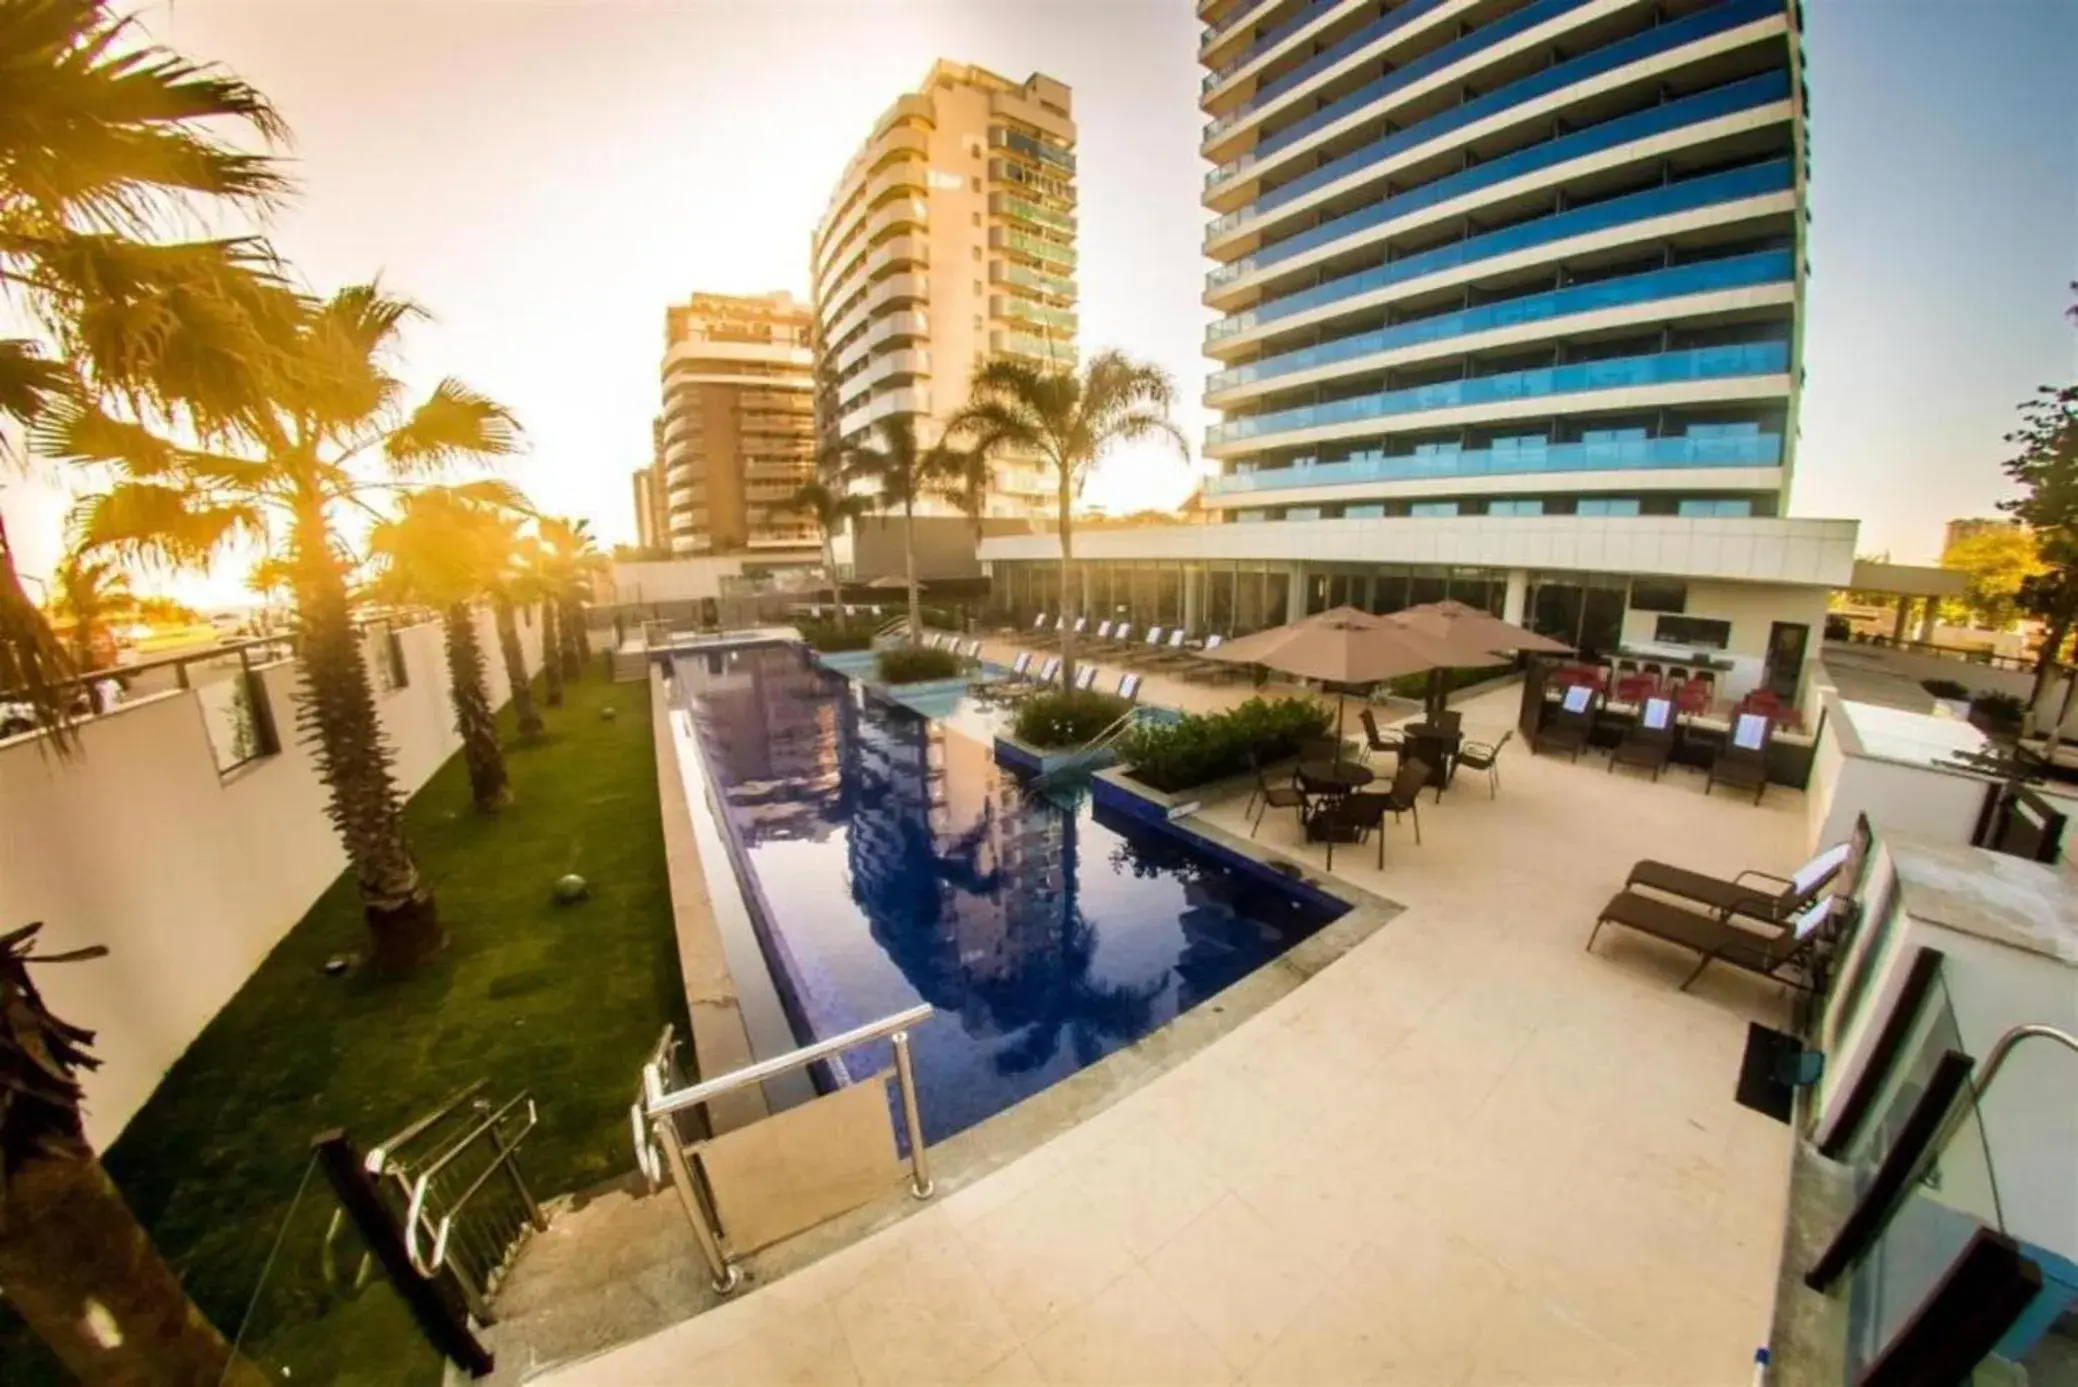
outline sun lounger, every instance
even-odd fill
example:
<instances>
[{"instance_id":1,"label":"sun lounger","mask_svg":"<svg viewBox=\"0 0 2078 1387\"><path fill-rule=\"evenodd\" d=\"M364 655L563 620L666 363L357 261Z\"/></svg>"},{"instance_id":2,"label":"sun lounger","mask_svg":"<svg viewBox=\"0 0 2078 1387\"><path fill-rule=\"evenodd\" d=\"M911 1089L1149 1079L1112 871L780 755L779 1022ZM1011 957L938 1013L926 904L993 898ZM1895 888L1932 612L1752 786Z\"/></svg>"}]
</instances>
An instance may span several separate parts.
<instances>
[{"instance_id":1,"label":"sun lounger","mask_svg":"<svg viewBox=\"0 0 2078 1387\"><path fill-rule=\"evenodd\" d=\"M1685 992L1712 962L1720 962L1800 987L1808 984L1810 959L1834 903L1830 897L1811 903L1787 928L1763 932L1729 923L1716 916L1700 914L1655 897L1627 890L1616 895L1604 907L1585 947L1591 951L1602 927L1612 922L1701 955L1695 967L1679 986Z\"/></svg>"},{"instance_id":2,"label":"sun lounger","mask_svg":"<svg viewBox=\"0 0 2078 1387\"><path fill-rule=\"evenodd\" d=\"M1078 667L1073 687L1078 692L1089 691L1093 689L1099 670L1096 664L1084 663Z\"/></svg>"},{"instance_id":3,"label":"sun lounger","mask_svg":"<svg viewBox=\"0 0 2078 1387\"><path fill-rule=\"evenodd\" d=\"M1137 665L1164 652L1168 632L1165 627L1151 627L1145 639L1116 656L1121 663Z\"/></svg>"},{"instance_id":4,"label":"sun lounger","mask_svg":"<svg viewBox=\"0 0 2078 1387\"><path fill-rule=\"evenodd\" d=\"M1724 920L1736 914L1780 927L1806 907L1839 872L1850 855L1850 845L1843 843L1824 850L1786 879L1750 869L1728 880L1653 860L1642 860L1635 864L1625 883L1626 888L1641 887L1704 905Z\"/></svg>"},{"instance_id":5,"label":"sun lounger","mask_svg":"<svg viewBox=\"0 0 2078 1387\"><path fill-rule=\"evenodd\" d=\"M1136 673L1128 672L1121 674L1116 692L1119 697L1130 703L1137 703L1138 696L1142 681L1142 676Z\"/></svg>"},{"instance_id":6,"label":"sun lounger","mask_svg":"<svg viewBox=\"0 0 2078 1387\"><path fill-rule=\"evenodd\" d=\"M1143 662L1144 667L1150 670L1161 670L1166 671L1180 669L1196 662L1196 652L1185 645L1186 633L1182 627L1173 630L1168 641L1161 651Z\"/></svg>"}]
</instances>

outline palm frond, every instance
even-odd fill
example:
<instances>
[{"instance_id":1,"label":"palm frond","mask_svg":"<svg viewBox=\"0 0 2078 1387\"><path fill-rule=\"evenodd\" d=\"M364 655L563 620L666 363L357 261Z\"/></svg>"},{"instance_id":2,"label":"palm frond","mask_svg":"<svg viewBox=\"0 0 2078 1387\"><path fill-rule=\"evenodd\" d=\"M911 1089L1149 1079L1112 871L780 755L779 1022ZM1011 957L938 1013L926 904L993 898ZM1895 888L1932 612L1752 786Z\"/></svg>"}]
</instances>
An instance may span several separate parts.
<instances>
[{"instance_id":1,"label":"palm frond","mask_svg":"<svg viewBox=\"0 0 2078 1387\"><path fill-rule=\"evenodd\" d=\"M77 673L42 610L30 599L21 582L5 529L4 520L0 520L0 695L27 704L36 723L50 734L47 740L60 757L69 756L77 747L65 682Z\"/></svg>"},{"instance_id":2,"label":"palm frond","mask_svg":"<svg viewBox=\"0 0 2078 1387\"><path fill-rule=\"evenodd\" d=\"M67 397L53 400L33 424L28 434L34 451L63 462L112 467L130 479L170 482L176 479L212 487L258 488L269 474L267 463L177 446L139 423L113 416L94 404Z\"/></svg>"},{"instance_id":3,"label":"palm frond","mask_svg":"<svg viewBox=\"0 0 2078 1387\"><path fill-rule=\"evenodd\" d=\"M9 0L0 14L0 183L45 225L94 224L137 232L183 194L266 202L285 186L273 163L218 138L217 125L243 125L267 145L285 141L287 130L272 106L253 87L213 67L195 64L154 46L134 44L128 25L99 0Z\"/></svg>"},{"instance_id":4,"label":"palm frond","mask_svg":"<svg viewBox=\"0 0 2078 1387\"><path fill-rule=\"evenodd\" d=\"M70 379L63 363L43 356L37 343L21 339L0 339L0 414L25 424L33 420L53 398L67 389Z\"/></svg>"},{"instance_id":5,"label":"palm frond","mask_svg":"<svg viewBox=\"0 0 2078 1387\"><path fill-rule=\"evenodd\" d=\"M210 502L185 486L127 481L99 495L84 497L75 506L68 521L76 548L89 551L105 549L128 561L202 571L238 539L265 539L265 520L257 508L246 502Z\"/></svg>"},{"instance_id":6,"label":"palm frond","mask_svg":"<svg viewBox=\"0 0 2078 1387\"><path fill-rule=\"evenodd\" d=\"M391 431L384 439L384 454L399 475L419 475L435 472L460 460L506 456L518 451L522 438L522 428L509 410L453 378L444 379L403 425Z\"/></svg>"}]
</instances>

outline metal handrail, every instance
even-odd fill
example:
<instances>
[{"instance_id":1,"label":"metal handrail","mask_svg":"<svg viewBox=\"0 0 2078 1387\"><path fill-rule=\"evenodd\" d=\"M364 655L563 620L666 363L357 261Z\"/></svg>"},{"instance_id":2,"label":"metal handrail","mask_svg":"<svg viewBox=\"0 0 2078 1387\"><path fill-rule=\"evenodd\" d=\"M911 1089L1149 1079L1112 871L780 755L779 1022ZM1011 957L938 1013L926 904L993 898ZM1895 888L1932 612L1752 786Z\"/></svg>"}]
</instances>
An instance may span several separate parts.
<instances>
[{"instance_id":1,"label":"metal handrail","mask_svg":"<svg viewBox=\"0 0 2078 1387\"><path fill-rule=\"evenodd\" d=\"M669 1057L672 1031L668 1026L642 1070L643 1100L630 1111L638 1165L655 1183L659 1164L667 1170L717 1292L726 1295L741 1285L742 1271L726 1254L702 1189L697 1183L674 1124L675 1115L771 1078L806 1067L883 1036L891 1041L910 1150L911 1192L916 1199L929 1199L933 1191L909 1048L909 1029L933 1016L935 1008L924 1003L832 1037L683 1088L666 1092L660 1066Z\"/></svg>"},{"instance_id":2,"label":"metal handrail","mask_svg":"<svg viewBox=\"0 0 2078 1387\"><path fill-rule=\"evenodd\" d=\"M2078 1054L2078 1036L2043 1023L2025 1023L2008 1029L1996 1040L1984 1060L1980 1071L1969 1083L1968 1100L1954 1105L1915 1163L1910 1180L1915 1183L1923 1176L1971 1114L1977 1111L2008 1056L2023 1041L2036 1038L2052 1040Z\"/></svg>"},{"instance_id":3,"label":"metal handrail","mask_svg":"<svg viewBox=\"0 0 2078 1387\"><path fill-rule=\"evenodd\" d=\"M510 1167L519 1142L538 1124L538 1112L530 1094L523 1092L492 1113L416 1174L404 1223L406 1250L412 1266L422 1275L431 1277L443 1267L454 1218L493 1173ZM430 1262L422 1257L417 1236L424 1218L425 1201L432 1178L475 1142L487 1134L496 1136L498 1124L520 1103L526 1104L527 1122L509 1141L497 1138L498 1153L443 1214L435 1228L433 1254Z\"/></svg>"}]
</instances>

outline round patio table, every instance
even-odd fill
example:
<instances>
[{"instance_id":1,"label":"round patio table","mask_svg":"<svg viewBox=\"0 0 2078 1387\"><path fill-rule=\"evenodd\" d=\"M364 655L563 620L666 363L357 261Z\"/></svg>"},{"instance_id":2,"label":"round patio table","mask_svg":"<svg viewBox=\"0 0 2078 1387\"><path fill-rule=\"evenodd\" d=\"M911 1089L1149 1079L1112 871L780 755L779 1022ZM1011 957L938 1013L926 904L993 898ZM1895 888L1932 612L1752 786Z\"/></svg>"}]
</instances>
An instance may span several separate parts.
<instances>
[{"instance_id":1,"label":"round patio table","mask_svg":"<svg viewBox=\"0 0 2078 1387\"><path fill-rule=\"evenodd\" d=\"M1376 776L1370 768L1351 760L1328 760L1302 761L1297 770L1302 787L1313 793L1341 794L1371 784Z\"/></svg>"}]
</instances>

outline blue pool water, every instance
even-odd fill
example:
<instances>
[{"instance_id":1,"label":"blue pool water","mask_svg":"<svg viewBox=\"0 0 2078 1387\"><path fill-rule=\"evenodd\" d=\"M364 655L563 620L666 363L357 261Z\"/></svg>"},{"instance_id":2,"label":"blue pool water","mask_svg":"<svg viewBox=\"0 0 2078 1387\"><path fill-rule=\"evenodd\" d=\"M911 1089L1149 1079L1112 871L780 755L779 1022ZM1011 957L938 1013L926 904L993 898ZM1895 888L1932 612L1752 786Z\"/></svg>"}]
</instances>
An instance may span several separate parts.
<instances>
[{"instance_id":1,"label":"blue pool water","mask_svg":"<svg viewBox=\"0 0 2078 1387\"><path fill-rule=\"evenodd\" d=\"M1038 793L996 762L969 705L940 720L884 700L788 644L677 657L673 699L692 721L734 845L741 881L797 1040L833 1035L926 1000L939 1012L913 1035L913 1053L926 1136L939 1141L1101 1059L1249 974L1342 912L1205 857L1168 832L1118 819L1069 786ZM887 1063L884 1043L847 1058L852 1078Z\"/></svg>"}]
</instances>

